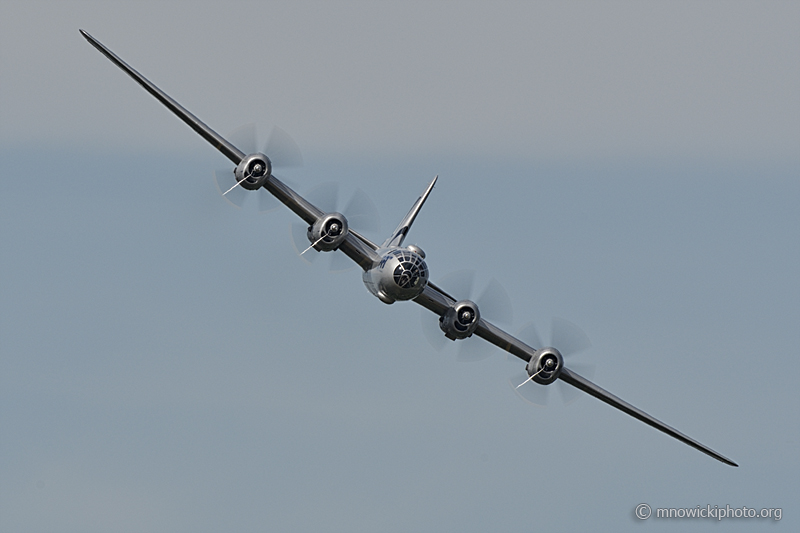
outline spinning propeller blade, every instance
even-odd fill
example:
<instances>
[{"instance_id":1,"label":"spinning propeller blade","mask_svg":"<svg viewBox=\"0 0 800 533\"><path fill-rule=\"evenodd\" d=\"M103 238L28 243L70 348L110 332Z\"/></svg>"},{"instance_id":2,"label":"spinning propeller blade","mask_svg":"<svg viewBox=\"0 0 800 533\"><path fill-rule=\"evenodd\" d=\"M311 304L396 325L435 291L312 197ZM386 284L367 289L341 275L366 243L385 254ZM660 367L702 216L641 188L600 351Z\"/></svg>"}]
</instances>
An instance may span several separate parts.
<instances>
[{"instance_id":1,"label":"spinning propeller blade","mask_svg":"<svg viewBox=\"0 0 800 533\"><path fill-rule=\"evenodd\" d=\"M480 311L480 316L501 324L510 324L513 319L512 302L504 288L496 279L492 278L479 296L474 298L474 283L475 271L471 269L465 269L450 273L443 277L440 284L454 298L474 300ZM493 345L474 339L463 339L458 341L457 361L462 362L474 362L483 360L490 356L493 350ZM431 315L422 309L422 322L424 334L432 346L437 350L441 350L450 343L435 320L431 320Z\"/></svg>"},{"instance_id":2,"label":"spinning propeller blade","mask_svg":"<svg viewBox=\"0 0 800 533\"><path fill-rule=\"evenodd\" d=\"M271 160L273 168L283 168L302 165L302 157L296 144L286 132L275 126L263 151ZM254 196L252 191L248 191L238 184L232 170L226 169L215 171L215 177L216 183L224 198L237 207L242 207L248 197ZM249 154L255 153L258 149L257 127L253 122L239 127L226 137ZM263 187L254 192L258 199L258 211L263 212L272 211L280 207L281 203Z\"/></svg>"},{"instance_id":3,"label":"spinning propeller blade","mask_svg":"<svg viewBox=\"0 0 800 533\"><path fill-rule=\"evenodd\" d=\"M233 172L231 169L219 169L214 172L215 182L220 195L233 206L241 208L244 204L247 197L247 191L243 188L237 186L237 181Z\"/></svg>"},{"instance_id":4,"label":"spinning propeller blade","mask_svg":"<svg viewBox=\"0 0 800 533\"><path fill-rule=\"evenodd\" d=\"M582 364L574 364L570 358L576 354L591 347L588 337L579 327L565 319L554 317L551 324L550 345L557 348L565 359L565 366L569 360L569 366L575 369L579 369L586 375L592 376L595 369L594 365ZM520 373L509 379L509 384L522 399L539 406L545 406L549 403L550 386L534 382L527 373ZM540 337L533 322L529 322L520 331L517 336L521 340L531 346L540 348L545 346ZM574 388L569 387L559 381L557 385L562 401L566 404L574 403L579 396Z\"/></svg>"},{"instance_id":5,"label":"spinning propeller blade","mask_svg":"<svg viewBox=\"0 0 800 533\"><path fill-rule=\"evenodd\" d=\"M587 335L576 325L562 318L553 317L551 325L551 346L555 347L566 357L577 354L590 348L591 343Z\"/></svg>"},{"instance_id":6,"label":"spinning propeller blade","mask_svg":"<svg viewBox=\"0 0 800 533\"><path fill-rule=\"evenodd\" d=\"M255 125L247 125L237 130L232 135L246 152L217 133L189 111L169 96L85 31L80 29L81 35L94 47L132 78L196 132L237 166L248 154L256 152L255 133ZM274 128L265 152L275 167L296 166L302 163L302 158L296 144L282 129ZM226 174L217 174L217 185L231 203L240 208L243 204L243 198L228 198L236 187L236 182L226 187L228 180ZM272 209L271 196L261 189L259 203L262 210ZM277 207L277 202L273 205Z\"/></svg>"},{"instance_id":7,"label":"spinning propeller blade","mask_svg":"<svg viewBox=\"0 0 800 533\"><path fill-rule=\"evenodd\" d=\"M380 226L378 209L366 193L359 189L355 190L343 211L339 211L339 184L335 182L328 182L316 186L306 194L307 199L318 208L327 213L340 212L347 218L350 228L359 232L377 232ZM300 223L292 223L290 230L293 246L300 257L308 263L313 263L319 254L315 249L308 250L310 242L307 236L307 225ZM347 256L338 251L334 251L331 255L329 271L343 271L352 269L356 266Z\"/></svg>"},{"instance_id":8,"label":"spinning propeller blade","mask_svg":"<svg viewBox=\"0 0 800 533\"><path fill-rule=\"evenodd\" d=\"M257 128L255 123L247 123L237 128L228 134L227 137L230 141L241 149L244 153L249 154L255 153L258 149L257 136Z\"/></svg>"},{"instance_id":9,"label":"spinning propeller blade","mask_svg":"<svg viewBox=\"0 0 800 533\"><path fill-rule=\"evenodd\" d=\"M301 152L298 146L288 133L274 125L263 152L270 157L274 168L284 168L299 167L303 165L303 160Z\"/></svg>"},{"instance_id":10,"label":"spinning propeller blade","mask_svg":"<svg viewBox=\"0 0 800 533\"><path fill-rule=\"evenodd\" d=\"M568 400L575 396L577 391L583 391L658 430L728 465L738 466L736 463L626 402L590 381L576 370L579 365L567 364L566 359L575 353L587 349L590 345L588 338L577 326L563 319L553 319L551 338L556 349L561 350L565 361L557 380L564 399ZM547 405L549 385L541 385L526 379L530 376L526 373L512 378L509 383L522 398L537 405ZM529 323L520 334L536 339L538 336L533 325Z\"/></svg>"},{"instance_id":11,"label":"spinning propeller blade","mask_svg":"<svg viewBox=\"0 0 800 533\"><path fill-rule=\"evenodd\" d=\"M508 325L513 321L512 302L504 288L496 279L492 278L483 291L474 301L478 306L482 316L502 325ZM459 342L459 349L456 357L459 362L475 362L483 360L489 357L493 351L493 345L475 339L464 339ZM471 290L466 294L472 294Z\"/></svg>"}]
</instances>

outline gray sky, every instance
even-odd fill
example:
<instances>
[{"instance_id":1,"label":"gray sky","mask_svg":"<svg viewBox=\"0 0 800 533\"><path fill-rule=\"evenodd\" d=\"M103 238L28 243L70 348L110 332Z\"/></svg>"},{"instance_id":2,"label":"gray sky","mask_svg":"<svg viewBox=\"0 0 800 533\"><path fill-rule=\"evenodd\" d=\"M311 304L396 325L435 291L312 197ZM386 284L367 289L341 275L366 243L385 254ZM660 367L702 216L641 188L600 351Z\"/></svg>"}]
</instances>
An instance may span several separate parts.
<instances>
[{"instance_id":1,"label":"gray sky","mask_svg":"<svg viewBox=\"0 0 800 533\"><path fill-rule=\"evenodd\" d=\"M642 501L656 507L781 507L783 529L797 523L799 334L800 198L800 9L796 3L301 3L180 3L5 2L0 5L0 218L0 529L11 531L402 531L571 530L748 530L767 527L771 520L636 520L632 511ZM324 257L310 265L297 258L289 238L291 213L235 209L217 197L211 175L227 161L79 37L83 27L223 135L252 121L266 134L277 123L302 147L306 166L281 173L303 193L326 181L339 181L344 198L359 187L371 195L382 214L382 237L392 229L435 173L441 179L408 238L425 249L434 281L459 268L476 269L476 294L495 276L512 296L515 332L533 319L545 339L551 316L579 323L594 345L575 361L596 364L595 382L741 464L731 469L587 396L565 406L554 390L547 409L526 404L511 391L506 380L523 368L498 352L476 364L457 364L454 346L439 353L427 343L416 304L384 305L365 291L358 272L328 273Z\"/></svg>"}]
</instances>

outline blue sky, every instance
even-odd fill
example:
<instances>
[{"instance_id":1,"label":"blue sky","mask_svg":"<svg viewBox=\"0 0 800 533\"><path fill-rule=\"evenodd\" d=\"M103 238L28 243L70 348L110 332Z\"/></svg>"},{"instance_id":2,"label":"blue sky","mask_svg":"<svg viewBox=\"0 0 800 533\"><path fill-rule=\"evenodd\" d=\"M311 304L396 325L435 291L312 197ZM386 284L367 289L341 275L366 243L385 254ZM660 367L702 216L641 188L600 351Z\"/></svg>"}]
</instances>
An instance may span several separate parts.
<instances>
[{"instance_id":1,"label":"blue sky","mask_svg":"<svg viewBox=\"0 0 800 533\"><path fill-rule=\"evenodd\" d=\"M798 521L798 376L800 228L800 78L796 66L800 9L792 3L507 3L233 3L224 9L212 3L4 2L0 8L0 164L3 179L0 269L0 528L9 531L357 531L614 530L749 531L766 527L771 520L679 521L634 519L634 507L746 506L783 508L783 529ZM360 187L381 210L383 238L437 173L441 178L408 237L426 251L433 281L462 268L475 268L477 291L496 277L514 301L512 333L533 320L545 338L551 316L580 324L594 345L576 360L597 365L593 381L741 464L731 469L587 396L564 406L555 393L546 409L520 401L506 383L523 366L498 352L478 363L458 364L453 347L438 352L427 343L416 304L384 305L366 291L357 272L329 273L323 260L310 265L297 258L290 240L291 213L234 209L216 196L212 174L227 161L80 38L78 28L86 29L223 135L252 121L266 134L276 123L291 134L303 150L305 166L280 173L303 193L326 181L338 181L345 197Z\"/></svg>"}]
</instances>

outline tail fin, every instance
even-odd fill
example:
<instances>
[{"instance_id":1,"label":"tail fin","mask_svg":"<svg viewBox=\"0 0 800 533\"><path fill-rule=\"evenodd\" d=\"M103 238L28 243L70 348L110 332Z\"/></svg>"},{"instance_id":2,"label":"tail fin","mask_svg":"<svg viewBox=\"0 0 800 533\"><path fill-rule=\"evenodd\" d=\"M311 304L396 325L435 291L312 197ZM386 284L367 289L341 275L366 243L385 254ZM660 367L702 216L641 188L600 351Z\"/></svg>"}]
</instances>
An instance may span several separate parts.
<instances>
[{"instance_id":1,"label":"tail fin","mask_svg":"<svg viewBox=\"0 0 800 533\"><path fill-rule=\"evenodd\" d=\"M411 226L433 188L438 178L437 174L433 179L423 194L419 197L410 210L400 223L397 228L387 240L383 243L382 248L397 246L401 246Z\"/></svg>"}]
</instances>

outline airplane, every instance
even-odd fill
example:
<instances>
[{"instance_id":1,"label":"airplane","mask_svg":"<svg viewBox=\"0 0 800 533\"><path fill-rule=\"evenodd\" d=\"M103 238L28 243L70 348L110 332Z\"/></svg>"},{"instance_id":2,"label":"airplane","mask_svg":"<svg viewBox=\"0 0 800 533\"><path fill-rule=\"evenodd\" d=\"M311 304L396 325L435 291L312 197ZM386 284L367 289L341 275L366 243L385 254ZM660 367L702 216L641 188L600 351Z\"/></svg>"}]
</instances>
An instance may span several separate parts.
<instances>
[{"instance_id":1,"label":"airplane","mask_svg":"<svg viewBox=\"0 0 800 533\"><path fill-rule=\"evenodd\" d=\"M454 297L431 281L423 250L415 245L404 245L405 238L437 181L435 176L391 235L379 246L349 226L347 218L339 212L324 212L277 178L272 172L272 162L266 153L257 152L246 154L213 130L85 31L78 30L86 40L231 161L235 166L233 173L236 182L231 189L240 187L248 191L265 190L296 214L307 224L308 251L327 252L341 251L361 268L363 282L369 292L386 304L402 301L412 301L438 315L439 327L448 340L464 342L474 335L517 357L526 363L527 378L520 386L530 387L547 386L560 380L608 404L658 430L730 466L739 467L736 463L621 399L565 366L562 354L556 347L534 348L496 326L481 316L479 306L473 301Z\"/></svg>"}]
</instances>

